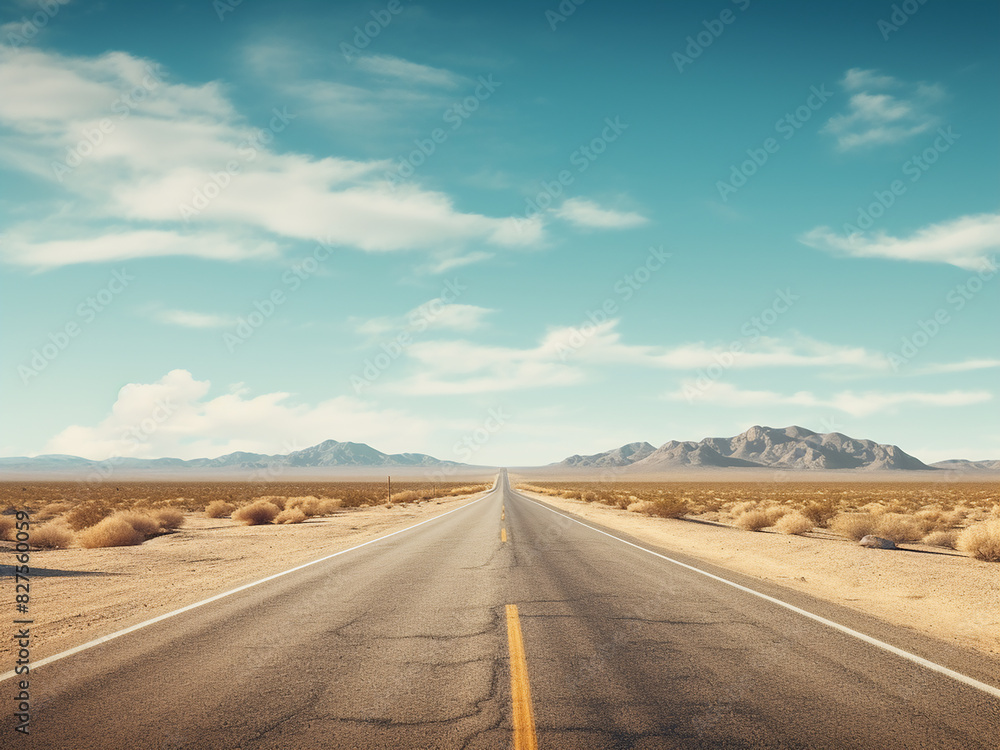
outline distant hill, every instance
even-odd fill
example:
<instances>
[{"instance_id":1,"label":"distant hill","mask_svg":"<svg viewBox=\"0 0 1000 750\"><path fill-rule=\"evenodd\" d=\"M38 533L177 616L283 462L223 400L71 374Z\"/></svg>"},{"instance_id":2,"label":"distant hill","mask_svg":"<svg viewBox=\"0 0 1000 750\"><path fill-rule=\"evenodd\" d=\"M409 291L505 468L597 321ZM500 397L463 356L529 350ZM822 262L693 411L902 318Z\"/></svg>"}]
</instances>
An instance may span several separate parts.
<instances>
[{"instance_id":1,"label":"distant hill","mask_svg":"<svg viewBox=\"0 0 1000 750\"><path fill-rule=\"evenodd\" d=\"M417 453L386 454L364 443L342 442L327 440L317 445L285 455L272 455L244 452L236 452L215 458L202 458L187 460L172 458L144 459L123 457L100 461L59 454L44 455L33 457L0 458L0 474L17 472L38 473L79 473L95 470L112 464L117 470L181 473L188 471L230 471L287 468L310 468L343 467L361 468L466 466L455 462L444 461L428 455Z\"/></svg>"},{"instance_id":2,"label":"distant hill","mask_svg":"<svg viewBox=\"0 0 1000 750\"><path fill-rule=\"evenodd\" d=\"M933 471L934 469L897 447L849 437L837 432L821 434L796 426L781 428L754 426L742 434L729 438L706 438L698 442L684 441L671 441L650 452L632 450L632 446L649 446L649 443L635 443L610 451L589 456L572 456L553 466L572 468L599 468L611 466L625 466L632 473L704 468L761 468L803 470L833 470L844 469L874 471L887 470Z\"/></svg>"},{"instance_id":3,"label":"distant hill","mask_svg":"<svg viewBox=\"0 0 1000 750\"><path fill-rule=\"evenodd\" d=\"M1000 474L1000 460L987 460L973 461L962 459L952 459L932 463L932 467L938 469L973 473L977 472L984 473L995 473Z\"/></svg>"},{"instance_id":4,"label":"distant hill","mask_svg":"<svg viewBox=\"0 0 1000 750\"><path fill-rule=\"evenodd\" d=\"M588 456L574 455L563 460L560 465L589 468L596 467L616 467L628 465L647 457L656 450L654 446L646 442L638 442L628 444L612 450Z\"/></svg>"}]
</instances>

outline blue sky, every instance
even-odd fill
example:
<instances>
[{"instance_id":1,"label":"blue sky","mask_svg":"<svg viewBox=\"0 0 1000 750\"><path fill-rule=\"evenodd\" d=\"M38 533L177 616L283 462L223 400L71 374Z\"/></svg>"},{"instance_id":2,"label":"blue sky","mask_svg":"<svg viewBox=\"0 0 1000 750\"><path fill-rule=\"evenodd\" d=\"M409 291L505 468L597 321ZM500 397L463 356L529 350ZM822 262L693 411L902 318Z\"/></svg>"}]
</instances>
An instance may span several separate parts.
<instances>
[{"instance_id":1,"label":"blue sky","mask_svg":"<svg viewBox=\"0 0 1000 750\"><path fill-rule=\"evenodd\" d=\"M0 31L0 253L3 347L0 455L197 456L240 451L285 452L330 438L487 464L538 464L631 442L735 435L754 424L803 426L898 444L924 460L1000 458L998 295L1000 124L1000 10L986 2L793 2L572 3L50 2L4 0Z\"/></svg>"}]
</instances>

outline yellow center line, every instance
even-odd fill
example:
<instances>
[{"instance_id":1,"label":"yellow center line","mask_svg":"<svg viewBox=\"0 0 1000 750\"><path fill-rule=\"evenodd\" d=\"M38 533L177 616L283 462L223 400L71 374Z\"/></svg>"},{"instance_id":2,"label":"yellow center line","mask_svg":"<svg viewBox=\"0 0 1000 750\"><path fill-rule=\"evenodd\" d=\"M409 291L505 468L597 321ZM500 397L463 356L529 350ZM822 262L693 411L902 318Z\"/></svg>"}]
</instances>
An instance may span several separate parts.
<instances>
[{"instance_id":1,"label":"yellow center line","mask_svg":"<svg viewBox=\"0 0 1000 750\"><path fill-rule=\"evenodd\" d=\"M511 688L513 708L514 745L515 750L537 750L537 740L523 639L516 605L508 604L506 608L510 662Z\"/></svg>"},{"instance_id":2,"label":"yellow center line","mask_svg":"<svg viewBox=\"0 0 1000 750\"><path fill-rule=\"evenodd\" d=\"M501 532L501 542L506 542L507 540L506 529L502 527Z\"/></svg>"}]
</instances>

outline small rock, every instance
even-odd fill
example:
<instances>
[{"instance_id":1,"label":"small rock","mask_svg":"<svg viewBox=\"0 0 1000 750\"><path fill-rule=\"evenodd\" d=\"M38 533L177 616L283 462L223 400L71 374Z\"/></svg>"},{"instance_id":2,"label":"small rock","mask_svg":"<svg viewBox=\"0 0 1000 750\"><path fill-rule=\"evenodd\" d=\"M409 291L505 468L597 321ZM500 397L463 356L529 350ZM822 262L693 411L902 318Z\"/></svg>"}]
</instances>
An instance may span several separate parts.
<instances>
[{"instance_id":1,"label":"small rock","mask_svg":"<svg viewBox=\"0 0 1000 750\"><path fill-rule=\"evenodd\" d=\"M871 535L867 535L859 541L860 546L876 549L897 549L896 544L891 540Z\"/></svg>"}]
</instances>

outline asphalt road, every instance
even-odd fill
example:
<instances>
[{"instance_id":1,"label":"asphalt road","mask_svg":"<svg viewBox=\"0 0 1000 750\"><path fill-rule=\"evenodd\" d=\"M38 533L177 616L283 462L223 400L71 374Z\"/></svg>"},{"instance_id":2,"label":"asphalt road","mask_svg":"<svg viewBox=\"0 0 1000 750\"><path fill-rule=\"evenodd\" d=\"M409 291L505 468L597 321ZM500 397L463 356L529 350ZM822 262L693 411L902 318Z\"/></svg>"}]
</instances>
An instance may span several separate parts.
<instances>
[{"instance_id":1,"label":"asphalt road","mask_svg":"<svg viewBox=\"0 0 1000 750\"><path fill-rule=\"evenodd\" d=\"M482 500L414 529L216 601L39 668L31 674L32 721L30 738L13 732L14 682L5 681L0 748L505 748L514 746L531 747L533 728L540 748L995 748L1000 746L1000 700L814 621L588 529L512 492L503 473L496 489ZM993 665L964 662L962 654L847 611L772 587L767 592L879 636L983 676Z\"/></svg>"}]
</instances>

